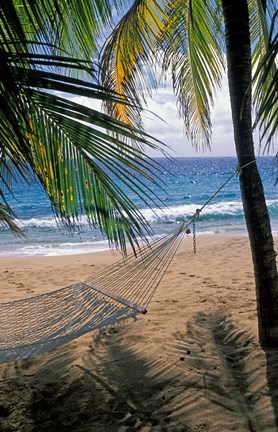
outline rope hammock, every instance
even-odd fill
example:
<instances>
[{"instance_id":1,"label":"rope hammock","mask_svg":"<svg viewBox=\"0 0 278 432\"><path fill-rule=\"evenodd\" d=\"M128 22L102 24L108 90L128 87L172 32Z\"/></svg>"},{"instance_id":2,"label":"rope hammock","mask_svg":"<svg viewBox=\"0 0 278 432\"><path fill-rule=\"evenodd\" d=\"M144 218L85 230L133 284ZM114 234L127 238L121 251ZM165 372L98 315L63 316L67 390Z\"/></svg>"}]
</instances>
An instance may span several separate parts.
<instances>
[{"instance_id":1,"label":"rope hammock","mask_svg":"<svg viewBox=\"0 0 278 432\"><path fill-rule=\"evenodd\" d=\"M140 313L145 314L157 287L170 264L189 226L199 215L203 209L239 171L238 167L229 178L189 220L182 223L174 230L141 247L138 252L137 256L132 255L106 268L83 281L52 292L24 299L0 303L0 363L24 359L48 351L91 331L115 323L120 320L134 318ZM196 252L196 240L195 242L194 252ZM241 169L253 162L244 165Z\"/></svg>"}]
</instances>

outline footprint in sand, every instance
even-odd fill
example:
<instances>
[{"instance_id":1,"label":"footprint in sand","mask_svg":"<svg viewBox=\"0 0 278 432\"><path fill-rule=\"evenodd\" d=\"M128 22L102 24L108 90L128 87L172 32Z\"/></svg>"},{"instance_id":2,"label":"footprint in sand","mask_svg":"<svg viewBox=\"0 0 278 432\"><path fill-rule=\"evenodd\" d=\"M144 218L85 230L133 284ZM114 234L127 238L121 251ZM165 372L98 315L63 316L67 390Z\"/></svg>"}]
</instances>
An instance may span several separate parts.
<instances>
[{"instance_id":1,"label":"footprint in sand","mask_svg":"<svg viewBox=\"0 0 278 432\"><path fill-rule=\"evenodd\" d=\"M17 291L19 292L23 292L24 290L24 292L29 294L30 293L34 293L35 291L30 288L26 288L24 284L20 283L18 283L17 285L16 283Z\"/></svg>"}]
</instances>

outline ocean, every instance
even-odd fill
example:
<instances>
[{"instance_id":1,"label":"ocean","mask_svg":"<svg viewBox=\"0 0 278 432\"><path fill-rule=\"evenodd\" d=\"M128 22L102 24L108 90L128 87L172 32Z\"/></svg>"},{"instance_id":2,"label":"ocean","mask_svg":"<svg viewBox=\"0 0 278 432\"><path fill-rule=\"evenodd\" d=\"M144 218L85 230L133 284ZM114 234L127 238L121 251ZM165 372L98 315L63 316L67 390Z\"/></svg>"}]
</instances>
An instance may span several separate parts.
<instances>
[{"instance_id":1,"label":"ocean","mask_svg":"<svg viewBox=\"0 0 278 432\"><path fill-rule=\"evenodd\" d=\"M9 197L8 202L20 219L19 224L26 234L26 238L17 238L8 229L0 227L1 244L0 249L0 256L10 256L59 255L76 254L104 250L108 248L108 243L98 230L89 228L85 221L80 228L72 231L58 225L46 196L39 186L35 183L27 186L19 186L14 190L15 198ZM158 209L153 212L138 200L136 202L156 235L160 235L174 228L176 224L188 219L196 212L233 173L237 165L236 157L193 157L195 158L157 159L162 167L161 179L164 184L165 191L156 190L165 205L164 210ZM236 175L205 208L200 215L196 224L197 234L208 235L247 235L242 206L238 179ZM276 187L277 169L277 161L272 157L262 157L258 159L258 164L263 183L272 226L273 234L278 236L278 184Z\"/></svg>"}]
</instances>

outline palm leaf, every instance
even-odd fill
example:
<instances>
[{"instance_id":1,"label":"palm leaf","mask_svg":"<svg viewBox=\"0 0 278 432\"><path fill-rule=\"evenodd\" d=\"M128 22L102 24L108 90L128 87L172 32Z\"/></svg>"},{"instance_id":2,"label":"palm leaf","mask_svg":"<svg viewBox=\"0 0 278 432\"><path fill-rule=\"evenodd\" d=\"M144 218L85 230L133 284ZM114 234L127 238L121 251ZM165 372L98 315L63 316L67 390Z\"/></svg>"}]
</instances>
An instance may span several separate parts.
<instances>
[{"instance_id":1,"label":"palm leaf","mask_svg":"<svg viewBox=\"0 0 278 432\"><path fill-rule=\"evenodd\" d=\"M278 34L277 30L278 16L278 12L272 9L273 14L270 22L263 10L259 9L260 12L259 17L261 25L257 24L257 28L259 27L262 29L259 40L254 50L254 61L255 71L253 79L254 91L254 103L256 114L254 127L259 126L261 133L261 140L266 139L265 150L268 150L273 139L277 133L278 123L278 90L277 85L278 77L277 64L276 62L278 50ZM257 36L260 34L257 29ZM268 15L271 16L271 10Z\"/></svg>"},{"instance_id":2,"label":"palm leaf","mask_svg":"<svg viewBox=\"0 0 278 432\"><path fill-rule=\"evenodd\" d=\"M25 237L23 231L19 228L18 224L14 221L17 217L16 215L8 205L0 202L0 226L7 227L16 235L20 237Z\"/></svg>"},{"instance_id":3,"label":"palm leaf","mask_svg":"<svg viewBox=\"0 0 278 432\"><path fill-rule=\"evenodd\" d=\"M31 121L35 126L32 142L35 164L38 168L38 175L50 198L57 215L67 222L78 222L80 215L85 213L89 223L100 228L107 236L109 240L117 245L125 232L131 240L136 241L137 236L144 236L144 231L150 232L145 220L134 204L124 193L121 185L127 187L144 201L146 205L150 206L151 200L155 201L155 196L147 182L158 184L153 178L154 173L157 169L156 164L144 157L143 153L124 142L109 136L103 131L107 129L127 137L134 136L134 131L108 116L52 94L44 94L34 90L31 95L31 99L38 111L33 108ZM138 135L139 142L147 144L145 140ZM37 116L41 119L40 123L36 122ZM95 124L97 128L90 127Z\"/></svg>"},{"instance_id":4,"label":"palm leaf","mask_svg":"<svg viewBox=\"0 0 278 432\"><path fill-rule=\"evenodd\" d=\"M137 0L122 18L107 40L102 52L100 81L106 86L134 101L136 106L129 106L116 103L106 103L105 105L109 114L129 125L133 125L138 128L142 127L139 107L141 107L146 95L157 86L157 81L155 73L155 64L158 54L156 46L156 40L163 27L163 23L164 13L162 7L164 2L153 0L149 1L143 0Z\"/></svg>"},{"instance_id":5,"label":"palm leaf","mask_svg":"<svg viewBox=\"0 0 278 432\"><path fill-rule=\"evenodd\" d=\"M36 40L40 42L47 42L54 45L59 50L66 50L70 55L89 60L97 50L97 40L104 25L111 24L113 2L106 0L96 1L80 0L77 2L74 0L39 0L35 1L29 0L7 0L2 8L7 20L6 20L17 33L20 41L24 40L19 31L21 26L21 31L27 40Z\"/></svg>"},{"instance_id":6,"label":"palm leaf","mask_svg":"<svg viewBox=\"0 0 278 432\"><path fill-rule=\"evenodd\" d=\"M188 136L196 148L200 146L210 146L211 134L210 109L213 104L214 91L219 88L224 68L223 43L223 33L220 25L218 4L214 1L208 1L204 2L199 0L191 1L186 0L182 1L169 1L167 12L167 24L161 39L164 59L163 66L165 74L172 72L174 90L178 98L180 115L184 118L186 131Z\"/></svg>"},{"instance_id":7,"label":"palm leaf","mask_svg":"<svg viewBox=\"0 0 278 432\"><path fill-rule=\"evenodd\" d=\"M43 88L62 91L72 94L84 95L85 88L81 87L82 81L53 74L41 71L25 70L18 69L17 73L21 74L23 87L26 91L26 110L29 114L29 131L26 137L31 155L26 152L21 154L21 145L13 142L9 152L7 144L4 148L6 156L12 153L12 161L15 167L19 164L16 155L20 155L21 165L26 168L24 162L28 162L38 176L50 199L56 214L67 223L77 223L82 213L86 215L89 223L100 228L106 235L109 240L124 249L125 234L132 242L150 232L147 223L130 199L124 193L117 183L120 182L134 192L149 206L151 197L156 198L150 187L146 186L146 181L156 183L153 174L158 172L158 165L128 143L107 134L107 130L119 136L134 140L142 144L157 148L157 144L149 140L147 135L108 116L52 93L45 92ZM109 98L109 93L105 93L101 87L88 84L86 94L98 98ZM118 95L112 95L111 100L117 100ZM24 139L26 132L21 130Z\"/></svg>"}]
</instances>

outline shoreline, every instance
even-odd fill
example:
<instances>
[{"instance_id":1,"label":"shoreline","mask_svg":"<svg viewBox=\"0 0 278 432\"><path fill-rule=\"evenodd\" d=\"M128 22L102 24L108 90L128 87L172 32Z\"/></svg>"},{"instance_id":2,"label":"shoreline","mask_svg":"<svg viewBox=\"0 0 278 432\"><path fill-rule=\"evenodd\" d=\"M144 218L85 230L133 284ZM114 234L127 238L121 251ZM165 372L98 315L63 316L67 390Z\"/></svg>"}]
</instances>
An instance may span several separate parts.
<instances>
[{"instance_id":1,"label":"shoreline","mask_svg":"<svg viewBox=\"0 0 278 432\"><path fill-rule=\"evenodd\" d=\"M84 248L88 248L83 252L81 251L82 247L82 243L78 243L76 244L79 249L75 253L75 250L72 243L63 243L63 245L57 244L58 245L53 245L53 249L59 250L59 253L44 252L44 254L37 244L33 249L34 253L25 253L14 251L12 252L7 250L0 255L0 260L6 258L11 259L15 258L52 257L60 257L76 255L91 254L105 253L111 250L117 251L114 247L114 249L109 248L108 241L104 240L100 240L95 242L91 249L89 245L84 242ZM248 236L247 231L243 229L238 229L232 230L228 233L216 232L205 232L199 231L197 226L197 238L201 238L206 237L210 238L217 237L222 237L226 238L235 237L244 237L244 238ZM155 234L153 239L155 239L166 233L162 234ZM192 232L190 235L185 237L185 239L190 239L190 237L192 242ZM32 251L32 246L28 246L29 251ZM73 251L69 251L71 246ZM47 250L52 250L49 246ZM107 244L104 247L103 243L107 243ZM66 249L63 247L68 246Z\"/></svg>"}]
</instances>

